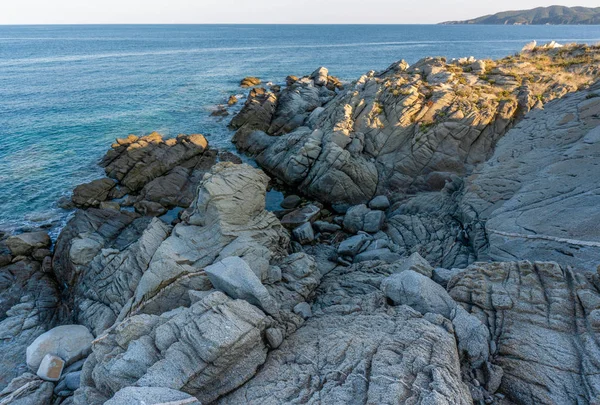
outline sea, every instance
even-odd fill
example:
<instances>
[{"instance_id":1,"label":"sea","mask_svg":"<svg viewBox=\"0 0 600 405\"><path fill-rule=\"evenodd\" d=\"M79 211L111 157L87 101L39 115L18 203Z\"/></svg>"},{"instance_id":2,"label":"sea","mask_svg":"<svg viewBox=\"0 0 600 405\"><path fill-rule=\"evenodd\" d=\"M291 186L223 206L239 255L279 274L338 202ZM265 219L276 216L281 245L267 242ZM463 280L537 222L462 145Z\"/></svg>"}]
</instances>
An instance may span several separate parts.
<instances>
[{"instance_id":1,"label":"sea","mask_svg":"<svg viewBox=\"0 0 600 405\"><path fill-rule=\"evenodd\" d=\"M231 94L244 94L238 85L241 78L249 75L258 76L265 82L282 83L287 75L307 75L320 66L326 66L332 74L348 82L371 70L382 70L400 58L412 63L426 56L497 58L516 53L529 41L569 43L574 42L594 44L600 41L600 26L334 25L90 25L60 26L0 26L0 231L19 232L39 227L49 228L56 234L71 213L57 206L57 199L69 194L75 186L104 175L97 163L115 139L131 134L142 135L157 131L166 137L195 133L204 134L212 146L233 150L227 120L209 116L215 105L225 102Z\"/></svg>"}]
</instances>

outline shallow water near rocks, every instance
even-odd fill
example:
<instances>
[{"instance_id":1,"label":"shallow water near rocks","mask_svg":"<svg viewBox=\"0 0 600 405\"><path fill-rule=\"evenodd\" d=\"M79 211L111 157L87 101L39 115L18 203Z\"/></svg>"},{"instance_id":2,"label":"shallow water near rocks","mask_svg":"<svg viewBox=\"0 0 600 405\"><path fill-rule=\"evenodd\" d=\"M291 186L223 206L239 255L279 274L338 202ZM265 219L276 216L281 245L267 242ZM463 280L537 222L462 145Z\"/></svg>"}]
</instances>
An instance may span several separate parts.
<instances>
[{"instance_id":1,"label":"shallow water near rocks","mask_svg":"<svg viewBox=\"0 0 600 405\"><path fill-rule=\"evenodd\" d=\"M372 69L383 69L396 60L406 59L410 64L425 56L497 58L514 53L530 40L593 43L600 41L600 26L307 26L227 26L7 26L0 28L0 229L9 231L42 226L58 229L69 213L57 207L56 200L71 191L74 186L101 176L103 172L96 164L115 138L131 134L144 135L156 130L169 137L182 133L203 133L213 147L233 149L229 141L232 134L226 127L228 120L209 116L215 104L225 103L229 95L244 93L238 86L241 77L255 75L268 82L282 83L288 74L304 75L323 65L342 80L352 80ZM269 197L269 208L273 207L281 197L275 193Z\"/></svg>"}]
</instances>

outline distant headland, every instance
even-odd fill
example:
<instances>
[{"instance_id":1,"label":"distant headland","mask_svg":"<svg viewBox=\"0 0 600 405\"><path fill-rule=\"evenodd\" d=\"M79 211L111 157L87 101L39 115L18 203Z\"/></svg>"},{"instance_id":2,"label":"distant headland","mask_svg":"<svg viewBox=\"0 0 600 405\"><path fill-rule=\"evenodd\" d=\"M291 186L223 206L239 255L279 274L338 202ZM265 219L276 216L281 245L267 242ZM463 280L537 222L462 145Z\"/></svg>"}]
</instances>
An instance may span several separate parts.
<instances>
[{"instance_id":1,"label":"distant headland","mask_svg":"<svg viewBox=\"0 0 600 405\"><path fill-rule=\"evenodd\" d=\"M547 7L540 7L529 10L506 11L473 19L461 21L451 21L440 23L444 25L469 24L494 25L595 25L600 24L600 7L593 8L581 7L551 6Z\"/></svg>"}]
</instances>

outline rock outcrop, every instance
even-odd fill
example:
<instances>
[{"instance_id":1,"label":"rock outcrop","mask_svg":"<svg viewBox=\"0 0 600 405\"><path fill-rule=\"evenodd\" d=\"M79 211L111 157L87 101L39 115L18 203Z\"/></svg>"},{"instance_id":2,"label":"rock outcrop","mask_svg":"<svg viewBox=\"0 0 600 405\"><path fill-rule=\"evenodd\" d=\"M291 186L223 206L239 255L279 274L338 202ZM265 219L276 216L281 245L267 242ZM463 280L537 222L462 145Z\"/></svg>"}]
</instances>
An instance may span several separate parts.
<instances>
[{"instance_id":1,"label":"rock outcrop","mask_svg":"<svg viewBox=\"0 0 600 405\"><path fill-rule=\"evenodd\" d=\"M512 261L518 259L539 260L551 260L583 270L594 271L599 264L600 240L596 224L600 220L598 208L600 202L596 177L600 148L600 82L586 91L578 92L546 105L545 109L532 112L499 142L492 157L465 180L455 178L438 193L422 193L399 201L389 213L387 233L400 248L400 253L418 251L426 255L427 259L446 268L463 267L476 260Z\"/></svg>"},{"instance_id":2,"label":"rock outcrop","mask_svg":"<svg viewBox=\"0 0 600 405\"><path fill-rule=\"evenodd\" d=\"M599 77L600 47L573 46L556 49L543 49L495 61L447 61L443 58L426 58L409 67L405 62L396 63L383 72L369 72L335 97L321 97L315 79L298 80L279 94L272 94L269 113L260 108L261 119L248 106L232 122L233 128L240 128L233 139L239 149L255 155L258 163L269 173L319 201L344 206L366 203L375 195L439 190L455 175L464 176L490 156L497 141L529 111L575 90ZM244 125L239 125L240 117L244 117ZM251 124L256 117L259 125Z\"/></svg>"},{"instance_id":3,"label":"rock outcrop","mask_svg":"<svg viewBox=\"0 0 600 405\"><path fill-rule=\"evenodd\" d=\"M75 188L72 198L73 203L80 208L99 207L103 202L114 201L118 211L119 205L132 206L141 214L154 216L164 214L169 210L177 207L188 208L195 196L195 191L205 173L216 163L219 157L217 151L209 149L207 140L201 135L181 135L176 138L164 140L160 134L153 133L146 136L138 137L133 135L115 142L99 164L105 169L107 178L98 179Z\"/></svg>"},{"instance_id":4,"label":"rock outcrop","mask_svg":"<svg viewBox=\"0 0 600 405\"><path fill-rule=\"evenodd\" d=\"M554 263L528 262L510 262L506 263L474 264L450 281L448 288L450 295L489 328L494 350L494 362L502 367L504 374L500 390L516 403L523 404L558 403L564 404L595 403L600 397L600 372L598 334L600 306L599 274L576 274L572 269Z\"/></svg>"}]
</instances>

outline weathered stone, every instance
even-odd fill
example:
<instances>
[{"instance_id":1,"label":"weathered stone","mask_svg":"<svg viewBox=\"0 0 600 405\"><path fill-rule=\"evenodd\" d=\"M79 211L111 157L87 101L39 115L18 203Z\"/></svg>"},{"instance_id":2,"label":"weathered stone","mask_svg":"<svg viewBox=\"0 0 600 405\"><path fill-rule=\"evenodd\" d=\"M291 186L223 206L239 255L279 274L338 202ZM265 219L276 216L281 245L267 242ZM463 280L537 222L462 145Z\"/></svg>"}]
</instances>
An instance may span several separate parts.
<instances>
[{"instance_id":1,"label":"weathered stone","mask_svg":"<svg viewBox=\"0 0 600 405\"><path fill-rule=\"evenodd\" d=\"M437 283L441 285L445 288L452 277L462 272L462 269L453 269L435 268L432 273L432 279Z\"/></svg>"},{"instance_id":2,"label":"weathered stone","mask_svg":"<svg viewBox=\"0 0 600 405\"><path fill-rule=\"evenodd\" d=\"M250 77L245 77L245 78L241 80L240 85L242 87L252 87L261 84L261 80L259 78L248 76Z\"/></svg>"},{"instance_id":3,"label":"weathered stone","mask_svg":"<svg viewBox=\"0 0 600 405\"><path fill-rule=\"evenodd\" d=\"M313 223L313 227L319 232L324 233L333 233L338 231L342 229L341 226L329 222L321 221L316 221Z\"/></svg>"},{"instance_id":4,"label":"weathered stone","mask_svg":"<svg viewBox=\"0 0 600 405\"><path fill-rule=\"evenodd\" d=\"M84 207L97 206L108 199L110 193L116 185L114 180L107 178L101 178L88 183L77 186L73 191L72 200L75 205L79 207Z\"/></svg>"},{"instance_id":5,"label":"weathered stone","mask_svg":"<svg viewBox=\"0 0 600 405\"><path fill-rule=\"evenodd\" d=\"M279 347L283 341L283 335L280 329L276 328L270 328L265 331L265 336L270 346L275 349Z\"/></svg>"},{"instance_id":6,"label":"weathered stone","mask_svg":"<svg viewBox=\"0 0 600 405\"><path fill-rule=\"evenodd\" d=\"M244 300L234 300L220 292L216 291L187 308L183 307L164 315L136 315L130 317L95 342L93 352L88 358L83 369L80 388L75 392L74 405L101 405L123 388L134 385L141 387L159 387L182 391L196 397L200 402L209 403L242 385L256 373L258 367L266 360L267 348L262 336L272 321L260 310Z\"/></svg>"},{"instance_id":7,"label":"weathered stone","mask_svg":"<svg viewBox=\"0 0 600 405\"><path fill-rule=\"evenodd\" d=\"M351 237L343 241L339 246L337 252L339 256L344 256L353 257L357 255L361 250L365 243L369 241L369 237L364 234L360 234Z\"/></svg>"},{"instance_id":8,"label":"weathered stone","mask_svg":"<svg viewBox=\"0 0 600 405\"><path fill-rule=\"evenodd\" d=\"M398 273L403 272L409 270L414 271L423 275L427 277L431 278L433 274L433 268L428 261L423 258L419 253L415 252L407 258L397 264L396 268Z\"/></svg>"},{"instance_id":9,"label":"weathered stone","mask_svg":"<svg viewBox=\"0 0 600 405\"><path fill-rule=\"evenodd\" d=\"M369 202L374 196L395 193L408 196L420 191L440 191L453 176L469 174L493 152L495 144L521 117L522 108L517 100L522 83L517 78L534 77L535 94L543 96L543 102L534 97L527 104L532 107L562 96L596 80L600 74L595 67L599 53L597 47L574 46L561 48L560 56L555 50L547 49L532 53L526 53L494 62L472 61L471 72L458 72L455 65L441 58L426 58L407 68L399 62L383 72L369 72L332 99L328 97L319 98L318 86L311 88L312 80L301 79L282 91L276 113L267 117L270 127L266 121L253 127L276 137L261 140L262 149L256 161L269 172L292 187L298 187L302 193L325 203L355 205ZM318 117L307 123L309 112L319 107L325 107ZM537 63L541 57L546 63Z\"/></svg>"},{"instance_id":10,"label":"weathered stone","mask_svg":"<svg viewBox=\"0 0 600 405\"><path fill-rule=\"evenodd\" d=\"M397 305L408 305L415 309L423 314L430 312L439 314L448 319L452 319L452 315L456 308L456 304L448 294L444 288L427 277L412 270L406 270L400 273L394 274L383 281L381 287L385 295Z\"/></svg>"},{"instance_id":11,"label":"weathered stone","mask_svg":"<svg viewBox=\"0 0 600 405\"><path fill-rule=\"evenodd\" d=\"M312 222L316 219L320 212L320 208L312 204L310 204L302 208L294 211L284 216L281 221L282 225L293 228L308 222Z\"/></svg>"},{"instance_id":12,"label":"weathered stone","mask_svg":"<svg viewBox=\"0 0 600 405\"><path fill-rule=\"evenodd\" d=\"M192 405L201 405L200 401L188 394L177 390L161 387L125 387L117 392L112 398L105 403L105 405Z\"/></svg>"},{"instance_id":13,"label":"weathered stone","mask_svg":"<svg viewBox=\"0 0 600 405\"><path fill-rule=\"evenodd\" d=\"M9 237L6 241L6 244L14 256L24 255L22 256L30 255L34 250L44 248L50 247L51 241L47 233L43 231L26 233L25 233Z\"/></svg>"},{"instance_id":14,"label":"weathered stone","mask_svg":"<svg viewBox=\"0 0 600 405\"><path fill-rule=\"evenodd\" d=\"M516 262L474 264L452 279L448 286L449 293L457 301L462 304L488 328L495 347L494 360L504 371L500 390L515 402L524 404L593 402L600 394L600 368L594 360L600 355L600 348L596 339L598 331L588 320L591 313L600 307L600 294L597 288L598 276L578 274L571 269L550 263L520 261Z\"/></svg>"},{"instance_id":15,"label":"weathered stone","mask_svg":"<svg viewBox=\"0 0 600 405\"><path fill-rule=\"evenodd\" d=\"M377 210L386 210L390 207L390 203L388 198L383 195L381 195L374 198L370 201L368 205L370 209Z\"/></svg>"},{"instance_id":16,"label":"weathered stone","mask_svg":"<svg viewBox=\"0 0 600 405\"><path fill-rule=\"evenodd\" d=\"M243 299L257 306L266 312L273 315L278 314L279 310L277 303L262 284L260 280L244 260L238 257L228 257L204 269L212 284L218 289L224 292L234 299Z\"/></svg>"},{"instance_id":17,"label":"weathered stone","mask_svg":"<svg viewBox=\"0 0 600 405\"><path fill-rule=\"evenodd\" d=\"M290 195L286 197L285 197L281 204L280 204L282 208L287 209L292 209L296 208L301 204L302 200L299 196L295 195Z\"/></svg>"},{"instance_id":18,"label":"weathered stone","mask_svg":"<svg viewBox=\"0 0 600 405\"><path fill-rule=\"evenodd\" d=\"M384 227L385 221L385 214L383 211L375 210L367 213L364 217L363 230L369 233L376 233L380 231Z\"/></svg>"},{"instance_id":19,"label":"weathered stone","mask_svg":"<svg viewBox=\"0 0 600 405\"><path fill-rule=\"evenodd\" d=\"M86 327L81 325L63 325L54 328L39 336L27 349L27 364L32 371L37 371L42 361L47 354L52 354L59 357L68 365L86 356L91 351L91 343L94 338Z\"/></svg>"},{"instance_id":20,"label":"weathered stone","mask_svg":"<svg viewBox=\"0 0 600 405\"><path fill-rule=\"evenodd\" d=\"M389 248L382 248L378 249L368 250L363 252L355 256L354 261L357 263L365 261L377 260L384 261L388 263L394 263L403 258L399 254L391 252Z\"/></svg>"},{"instance_id":21,"label":"weathered stone","mask_svg":"<svg viewBox=\"0 0 600 405\"><path fill-rule=\"evenodd\" d=\"M312 316L312 312L311 308L309 304L305 302L297 304L294 308L294 313L298 314L299 315L303 317L301 318L307 319L311 317Z\"/></svg>"},{"instance_id":22,"label":"weathered stone","mask_svg":"<svg viewBox=\"0 0 600 405\"><path fill-rule=\"evenodd\" d=\"M349 209L344 217L343 225L345 230L350 233L355 234L359 231L364 229L365 216L371 212L367 206L363 204L361 205L355 206Z\"/></svg>"},{"instance_id":23,"label":"weathered stone","mask_svg":"<svg viewBox=\"0 0 600 405\"><path fill-rule=\"evenodd\" d=\"M272 352L255 377L235 391L218 400L218 404L261 403L269 404L290 403L398 404L402 403L467 405L472 403L467 387L461 380L459 363L454 338L444 327L431 323L413 310L405 306L388 308L383 293L376 287L384 276L391 273L390 268L362 263L348 268L338 268L327 274L322 282L313 308L314 313L299 329Z\"/></svg>"},{"instance_id":24,"label":"weathered stone","mask_svg":"<svg viewBox=\"0 0 600 405\"><path fill-rule=\"evenodd\" d=\"M315 239L313 228L310 222L309 222L295 228L292 233L294 237L299 243L303 244L308 244L314 241Z\"/></svg>"},{"instance_id":25,"label":"weathered stone","mask_svg":"<svg viewBox=\"0 0 600 405\"><path fill-rule=\"evenodd\" d=\"M52 405L53 383L45 381L30 373L24 373L18 377L14 378L6 388L0 392L0 404L15 405Z\"/></svg>"},{"instance_id":26,"label":"weathered stone","mask_svg":"<svg viewBox=\"0 0 600 405\"><path fill-rule=\"evenodd\" d=\"M328 85L327 84L328 73L328 69L324 67L320 67L315 71L311 74L310 78L314 80L315 85L322 86Z\"/></svg>"},{"instance_id":27,"label":"weathered stone","mask_svg":"<svg viewBox=\"0 0 600 405\"><path fill-rule=\"evenodd\" d=\"M46 354L42 360L36 374L44 380L54 382L59 381L64 367L65 363L61 358L52 354Z\"/></svg>"},{"instance_id":28,"label":"weathered stone","mask_svg":"<svg viewBox=\"0 0 600 405\"><path fill-rule=\"evenodd\" d=\"M16 263L0 267L0 338L0 358L0 388L4 387L12 380L28 370L25 360L25 353L28 346L39 336L55 325L60 296L56 280L49 274L43 271L39 263L27 259Z\"/></svg>"}]
</instances>

